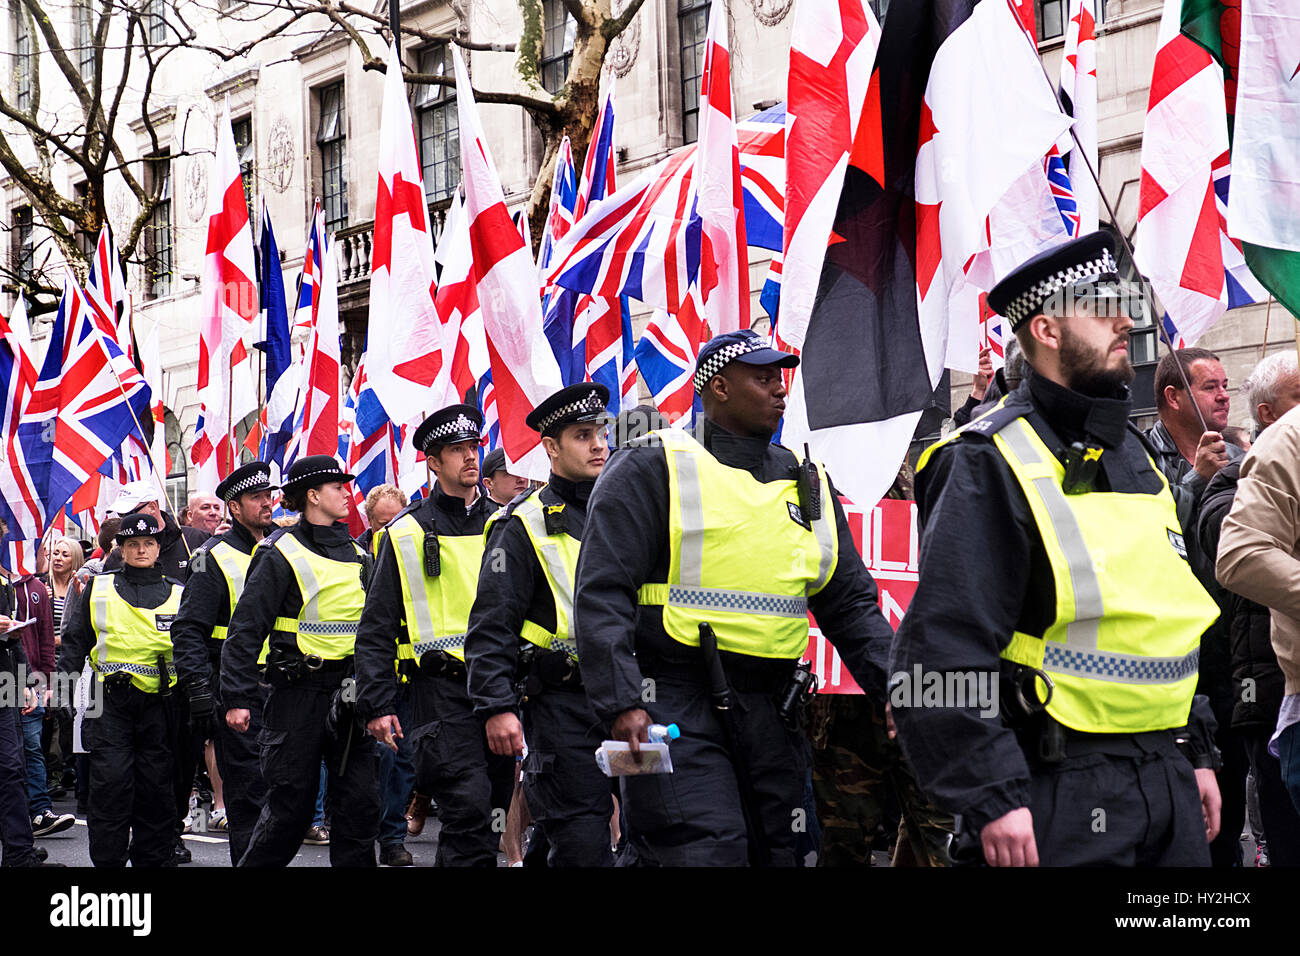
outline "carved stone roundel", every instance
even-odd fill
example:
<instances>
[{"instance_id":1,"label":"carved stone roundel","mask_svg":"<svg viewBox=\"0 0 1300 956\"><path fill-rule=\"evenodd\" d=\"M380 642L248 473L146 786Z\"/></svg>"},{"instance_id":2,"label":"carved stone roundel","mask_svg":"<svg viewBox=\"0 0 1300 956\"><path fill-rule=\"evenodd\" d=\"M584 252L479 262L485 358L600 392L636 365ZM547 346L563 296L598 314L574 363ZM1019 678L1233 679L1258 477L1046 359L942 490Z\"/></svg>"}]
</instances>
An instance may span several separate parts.
<instances>
[{"instance_id":1,"label":"carved stone roundel","mask_svg":"<svg viewBox=\"0 0 1300 956\"><path fill-rule=\"evenodd\" d=\"M751 6L757 19L766 26L775 26L783 20L791 8L793 0L749 0Z\"/></svg>"},{"instance_id":2,"label":"carved stone roundel","mask_svg":"<svg viewBox=\"0 0 1300 956\"><path fill-rule=\"evenodd\" d=\"M268 174L271 185L279 193L285 192L291 184L295 157L294 139L292 129L287 118L281 114L272 121L269 138L269 165Z\"/></svg>"},{"instance_id":3,"label":"carved stone roundel","mask_svg":"<svg viewBox=\"0 0 1300 956\"><path fill-rule=\"evenodd\" d=\"M607 62L617 78L625 77L630 73L638 55L641 36L641 15L639 12L624 31L610 43L607 53ZM620 15L627 7L629 0L613 0L612 13L616 16Z\"/></svg>"},{"instance_id":4,"label":"carved stone roundel","mask_svg":"<svg viewBox=\"0 0 1300 956\"><path fill-rule=\"evenodd\" d=\"M207 175L205 157L192 157L187 165L184 184L184 196L187 209L193 222L200 222L206 211L207 189Z\"/></svg>"}]
</instances>

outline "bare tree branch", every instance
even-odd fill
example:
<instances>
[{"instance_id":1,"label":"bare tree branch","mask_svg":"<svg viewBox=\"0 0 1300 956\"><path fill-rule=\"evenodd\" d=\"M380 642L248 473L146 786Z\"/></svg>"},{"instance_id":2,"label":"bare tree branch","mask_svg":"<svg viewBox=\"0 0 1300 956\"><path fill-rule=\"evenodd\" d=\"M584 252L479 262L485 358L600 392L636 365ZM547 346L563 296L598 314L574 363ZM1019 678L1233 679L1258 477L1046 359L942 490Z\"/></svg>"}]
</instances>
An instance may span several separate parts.
<instances>
[{"instance_id":1,"label":"bare tree branch","mask_svg":"<svg viewBox=\"0 0 1300 956\"><path fill-rule=\"evenodd\" d=\"M607 21L602 25L601 29L607 41L611 40L620 35L625 31L640 10L645 0L631 0L623 12L617 16Z\"/></svg>"}]
</instances>

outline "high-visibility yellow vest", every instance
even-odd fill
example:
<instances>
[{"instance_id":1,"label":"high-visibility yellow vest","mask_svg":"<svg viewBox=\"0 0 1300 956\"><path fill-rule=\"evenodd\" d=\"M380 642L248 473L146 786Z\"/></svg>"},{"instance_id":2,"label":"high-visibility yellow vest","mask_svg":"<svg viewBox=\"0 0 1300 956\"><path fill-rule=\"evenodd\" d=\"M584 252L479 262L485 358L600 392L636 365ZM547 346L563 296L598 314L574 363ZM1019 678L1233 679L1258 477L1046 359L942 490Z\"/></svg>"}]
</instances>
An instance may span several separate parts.
<instances>
[{"instance_id":1,"label":"high-visibility yellow vest","mask_svg":"<svg viewBox=\"0 0 1300 956\"><path fill-rule=\"evenodd\" d=\"M670 562L667 582L644 584L638 593L641 605L663 605L663 626L668 636L685 645L699 646L699 624L711 623L720 649L761 658L796 659L802 656L808 641L807 597L821 591L833 574L838 559L837 540L829 482L820 464L821 517L811 521L801 512L797 480L760 482L745 470L724 465L692 437L680 430L665 429L636 440L635 444L663 443L669 475L669 510Z\"/></svg>"},{"instance_id":2,"label":"high-visibility yellow vest","mask_svg":"<svg viewBox=\"0 0 1300 956\"><path fill-rule=\"evenodd\" d=\"M1046 710L1058 722L1077 731L1096 733L1136 733L1180 727L1187 721L1197 679L1201 635L1218 618L1218 607L1194 576L1187 561L1175 504L1166 481L1152 462L1162 486L1153 495L1097 491L1066 495L1061 487L1065 469L1023 416L1002 423L985 415L964 428L988 434L1006 460L1028 502L1049 560L1055 585L1056 616L1041 637L1015 632L1002 658L1044 671L1055 683ZM920 458L918 471L928 464L933 447ZM1040 701L1046 693L1040 680L1037 688Z\"/></svg>"},{"instance_id":3,"label":"high-visibility yellow vest","mask_svg":"<svg viewBox=\"0 0 1300 956\"><path fill-rule=\"evenodd\" d=\"M228 622L243 591L252 556L243 552L223 540L208 550L208 559L214 562L226 583L229 605ZM217 640L226 640L229 631L228 625L213 625L211 637ZM270 641L264 640L258 659L258 664L265 664Z\"/></svg>"},{"instance_id":4,"label":"high-visibility yellow vest","mask_svg":"<svg viewBox=\"0 0 1300 956\"><path fill-rule=\"evenodd\" d=\"M176 684L176 672L172 665L173 651L170 628L179 607L183 587L173 582L167 601L155 608L136 608L118 594L112 575L100 575L90 580L91 593L89 602L91 626L96 636L96 643L89 654L92 666L101 677L121 671L129 672L133 686L145 693L160 692L160 675L157 664L159 653L165 657L169 687Z\"/></svg>"},{"instance_id":5,"label":"high-visibility yellow vest","mask_svg":"<svg viewBox=\"0 0 1300 956\"><path fill-rule=\"evenodd\" d=\"M277 617L272 630L295 635L297 647L303 655L315 655L324 660L342 660L354 654L356 633L365 597L361 579L363 567L360 562L332 560L308 549L291 532L278 537L274 544L292 568L302 597L302 606L297 619ZM364 551L354 543L357 555L364 555Z\"/></svg>"},{"instance_id":6,"label":"high-visibility yellow vest","mask_svg":"<svg viewBox=\"0 0 1300 956\"><path fill-rule=\"evenodd\" d=\"M397 658L418 660L428 651L441 650L464 662L464 642L470 613L476 593L480 566L485 545L483 534L438 536L440 574L435 577L426 576L424 569L424 541L427 533L412 512L400 516L385 529L392 546L399 571L406 628L397 635Z\"/></svg>"},{"instance_id":7,"label":"high-visibility yellow vest","mask_svg":"<svg viewBox=\"0 0 1300 956\"><path fill-rule=\"evenodd\" d=\"M556 628L551 631L530 620L523 621L520 637L544 649L561 650L577 660L577 647L571 636L574 580L580 541L566 532L547 533L546 512L561 513L565 505L545 505L540 500L542 488L517 505L511 514L521 520L537 557L554 602L556 615ZM503 507L489 520L484 536L485 541L495 521L502 520L507 511Z\"/></svg>"}]
</instances>

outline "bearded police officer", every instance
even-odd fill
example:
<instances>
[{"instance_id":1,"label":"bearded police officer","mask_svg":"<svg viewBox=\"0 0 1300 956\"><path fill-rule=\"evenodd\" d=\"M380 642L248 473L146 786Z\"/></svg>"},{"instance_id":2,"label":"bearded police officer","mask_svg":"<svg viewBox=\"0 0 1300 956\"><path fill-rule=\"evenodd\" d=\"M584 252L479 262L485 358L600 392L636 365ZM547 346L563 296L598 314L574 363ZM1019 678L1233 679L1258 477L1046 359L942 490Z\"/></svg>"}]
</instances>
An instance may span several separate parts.
<instances>
[{"instance_id":1,"label":"bearded police officer","mask_svg":"<svg viewBox=\"0 0 1300 956\"><path fill-rule=\"evenodd\" d=\"M702 348L693 380L705 411L698 441L684 430L662 429L629 441L614 456L593 493L576 581L575 622L583 678L596 715L634 748L647 741L650 723L678 723L683 735L671 744L673 774L623 777L623 808L639 863L666 865L795 865L795 819L802 806L808 747L797 725L799 685L808 674L795 666L807 646L809 607L868 696L882 707L890 629L879 610L877 589L860 558L825 470L771 441L784 412L782 369L797 365L797 357L774 350L750 329L717 336ZM780 713L778 697L792 704Z\"/></svg>"},{"instance_id":2,"label":"bearded police officer","mask_svg":"<svg viewBox=\"0 0 1300 956\"><path fill-rule=\"evenodd\" d=\"M527 425L540 432L552 469L546 486L521 494L492 518L465 645L470 693L476 712L486 719L487 740L494 754L519 757L528 749L522 767L524 793L534 821L540 823L551 846L547 861L553 866L611 866L609 822L614 805L608 780L599 772L593 757L604 736L583 692L572 631L573 574L586 523L587 501L608 454L605 433L607 390L602 384L583 383L560 389L527 415ZM515 683L523 678L522 703Z\"/></svg>"},{"instance_id":3,"label":"bearded police officer","mask_svg":"<svg viewBox=\"0 0 1300 956\"><path fill-rule=\"evenodd\" d=\"M994 865L1209 865L1207 838L1217 830L1218 803L1209 720L1175 736L1192 709L1199 639L1218 611L1190 570L1170 489L1130 422L1128 335L1132 327L1109 236L1096 232L1041 254L1014 270L989 293L989 306L1009 320L1031 368L1021 386L994 409L921 456L916 490L923 524L919 585L893 645L891 703L902 746L927 794L961 817L957 854ZM991 675L1001 689L1000 708L954 698L924 707L918 681L929 674L951 687L950 675L968 676L967 686ZM953 567L953 558L974 548L985 550L989 559ZM1208 714L1205 698L1198 698L1197 717ZM1198 769L1175 746L1180 738Z\"/></svg>"},{"instance_id":4,"label":"bearded police officer","mask_svg":"<svg viewBox=\"0 0 1300 956\"><path fill-rule=\"evenodd\" d=\"M165 576L158 563L161 523L149 514L128 515L115 538L123 559L120 569L93 577L66 618L58 670L67 673L79 672L88 654L97 678L91 698L103 702L99 715L88 712L85 724L89 739L90 785L87 817L90 857L95 866L124 867L129 859L134 867L172 865L175 836L174 784L177 713L172 689L176 682L170 628L180 605L182 584Z\"/></svg>"},{"instance_id":5,"label":"bearded police officer","mask_svg":"<svg viewBox=\"0 0 1300 956\"><path fill-rule=\"evenodd\" d=\"M195 553L172 633L178 674L189 693L189 708L196 728L205 727L213 740L217 765L222 780L229 831L229 849L233 865L242 858L266 795L259 763L256 734L261 728L261 704L250 709L250 727L246 733L237 733L222 720L213 720L214 713L224 715L224 708L213 701L220 688L220 661L231 615L241 595L254 549L272 527L272 492L277 488L270 482L270 466L254 461L235 470L216 487L216 495L225 503L232 527L225 533L209 540Z\"/></svg>"},{"instance_id":6,"label":"bearded police officer","mask_svg":"<svg viewBox=\"0 0 1300 956\"><path fill-rule=\"evenodd\" d=\"M222 652L221 696L227 724L238 733L248 733L252 710L260 705L257 658L269 634L265 677L270 686L259 736L260 758L268 793L240 866L283 867L293 858L312 820L323 757L328 771L327 802L331 814L330 859L334 866L374 866L379 807L377 756L374 742L360 732L353 710L355 692L352 669L356 630L363 605L371 558L347 535L348 483L353 480L330 455L312 455L297 460L283 480L283 505L302 516L294 527L276 530L254 552L244 590L230 618L228 637Z\"/></svg>"},{"instance_id":7,"label":"bearded police officer","mask_svg":"<svg viewBox=\"0 0 1300 956\"><path fill-rule=\"evenodd\" d=\"M483 529L496 506L479 491L478 453L483 416L471 405L452 405L427 418L415 432L415 443L424 453L432 475L429 496L400 512L385 531L357 637L358 708L374 737L395 750L402 735L414 750L416 790L435 799L441 824L436 861L438 866L495 866L500 827L494 832L493 821L503 822L512 787L513 763L509 756L496 756L488 749L481 718L475 715L468 695L464 643L484 549ZM410 708L406 708L402 680L410 681Z\"/></svg>"}]
</instances>

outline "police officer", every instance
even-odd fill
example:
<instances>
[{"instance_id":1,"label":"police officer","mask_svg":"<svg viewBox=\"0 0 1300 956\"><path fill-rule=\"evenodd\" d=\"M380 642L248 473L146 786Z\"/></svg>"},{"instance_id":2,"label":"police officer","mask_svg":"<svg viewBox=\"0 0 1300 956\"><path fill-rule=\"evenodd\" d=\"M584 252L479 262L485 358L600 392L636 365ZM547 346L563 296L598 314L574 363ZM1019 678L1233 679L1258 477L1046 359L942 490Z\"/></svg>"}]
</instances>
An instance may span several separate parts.
<instances>
[{"instance_id":1,"label":"police officer","mask_svg":"<svg viewBox=\"0 0 1300 956\"><path fill-rule=\"evenodd\" d=\"M259 737L260 762L269 791L240 866L283 867L293 858L312 820L323 757L328 770L327 801L331 816L330 859L334 866L376 866L374 846L379 814L377 754L372 740L360 733L353 712L352 665L357 623L363 606L371 559L347 534L348 484L353 480L330 455L314 455L299 459L289 468L283 483L283 505L302 516L294 527L276 530L255 551L242 594L230 618L228 637L222 652L221 697L227 724L238 733L248 733L252 710L260 704L257 661L263 643L270 635L265 676L269 685Z\"/></svg>"},{"instance_id":2,"label":"police officer","mask_svg":"<svg viewBox=\"0 0 1300 956\"><path fill-rule=\"evenodd\" d=\"M719 334L701 349L693 381L705 409L697 439L683 430L663 429L630 441L614 455L591 500L588 531L577 568L575 614L583 677L597 716L634 749L647 740L650 723L678 723L683 735L671 743L673 774L623 777L623 810L639 862L651 865L795 865L794 815L802 808L808 758L806 741L798 729L800 685L808 674L796 666L807 645L809 607L870 699L883 707L884 667L892 632L879 610L877 590L860 557L824 468L771 442L784 412L782 369L796 366L798 358L772 349L753 331ZM713 693L731 696L730 719L712 705ZM778 711L778 696L792 700L784 715Z\"/></svg>"},{"instance_id":3,"label":"police officer","mask_svg":"<svg viewBox=\"0 0 1300 956\"><path fill-rule=\"evenodd\" d=\"M609 826L613 805L609 782L599 771L593 757L604 735L583 691L572 630L573 574L586 523L587 501L608 454L605 433L607 388L586 382L559 390L531 411L525 422L540 433L552 466L549 481L538 490L522 493L489 521L486 548L465 646L474 711L486 720L487 739L494 754L520 757L528 750L522 766L524 793L533 819L542 825L551 845L548 861L551 866L612 866ZM522 708L516 688L517 677L523 677Z\"/></svg>"},{"instance_id":4,"label":"police officer","mask_svg":"<svg viewBox=\"0 0 1300 956\"><path fill-rule=\"evenodd\" d=\"M87 816L90 857L95 866L122 867L126 865L160 867L172 864L175 838L174 778L177 716L172 687L176 682L170 629L180 604L182 584L165 576L158 563L160 523L151 515L136 513L125 519L115 539L124 560L120 569L93 577L65 620L58 670L68 674L79 672L88 654L96 677L85 728L89 736L90 791ZM102 702L102 711L94 717L95 701Z\"/></svg>"},{"instance_id":5,"label":"police officer","mask_svg":"<svg viewBox=\"0 0 1300 956\"><path fill-rule=\"evenodd\" d=\"M478 455L482 417L475 407L458 403L429 416L415 432L415 443L424 453L432 475L429 496L403 510L386 528L357 638L358 707L372 736L395 750L398 738L406 734L414 748L416 790L436 800L441 824L435 866L495 866L500 827L493 832L494 817L503 823L512 785L513 761L489 752L481 718L475 715L467 692L464 642L484 548L483 528L496 506L480 492ZM401 720L406 698L398 676L409 681L411 699L408 720Z\"/></svg>"},{"instance_id":6,"label":"police officer","mask_svg":"<svg viewBox=\"0 0 1300 956\"><path fill-rule=\"evenodd\" d=\"M213 721L214 713L224 714L224 708L214 704L214 694L220 690L220 661L231 614L242 592L254 549L272 527L272 492L277 488L271 483L269 465L254 461L235 470L215 488L217 496L224 502L230 517L231 530L206 542L195 554L172 632L177 672L188 692L191 717L196 729L213 738L217 765L222 779L229 830L229 846L232 864L237 864L245 851L266 793L258 760L255 731L261 730L261 705L250 709L250 732L238 734L222 720Z\"/></svg>"},{"instance_id":7,"label":"police officer","mask_svg":"<svg viewBox=\"0 0 1300 956\"><path fill-rule=\"evenodd\" d=\"M1032 258L1004 278L989 294L990 308L1008 318L1030 365L1024 383L997 407L922 455L916 492L923 524L919 585L893 645L891 703L900 739L924 790L942 807L961 815L957 856L996 865L1208 865L1207 835L1217 830L1218 804L1207 701L1198 697L1197 720L1181 737L1198 770L1179 752L1172 729L1187 725L1197 678L1198 642L1218 610L1190 570L1170 489L1130 422L1128 338L1132 327L1109 236L1095 232ZM954 687L953 674L967 687L992 677L1001 689L1000 702L924 698L918 683ZM988 560L953 563L979 546Z\"/></svg>"}]
</instances>

